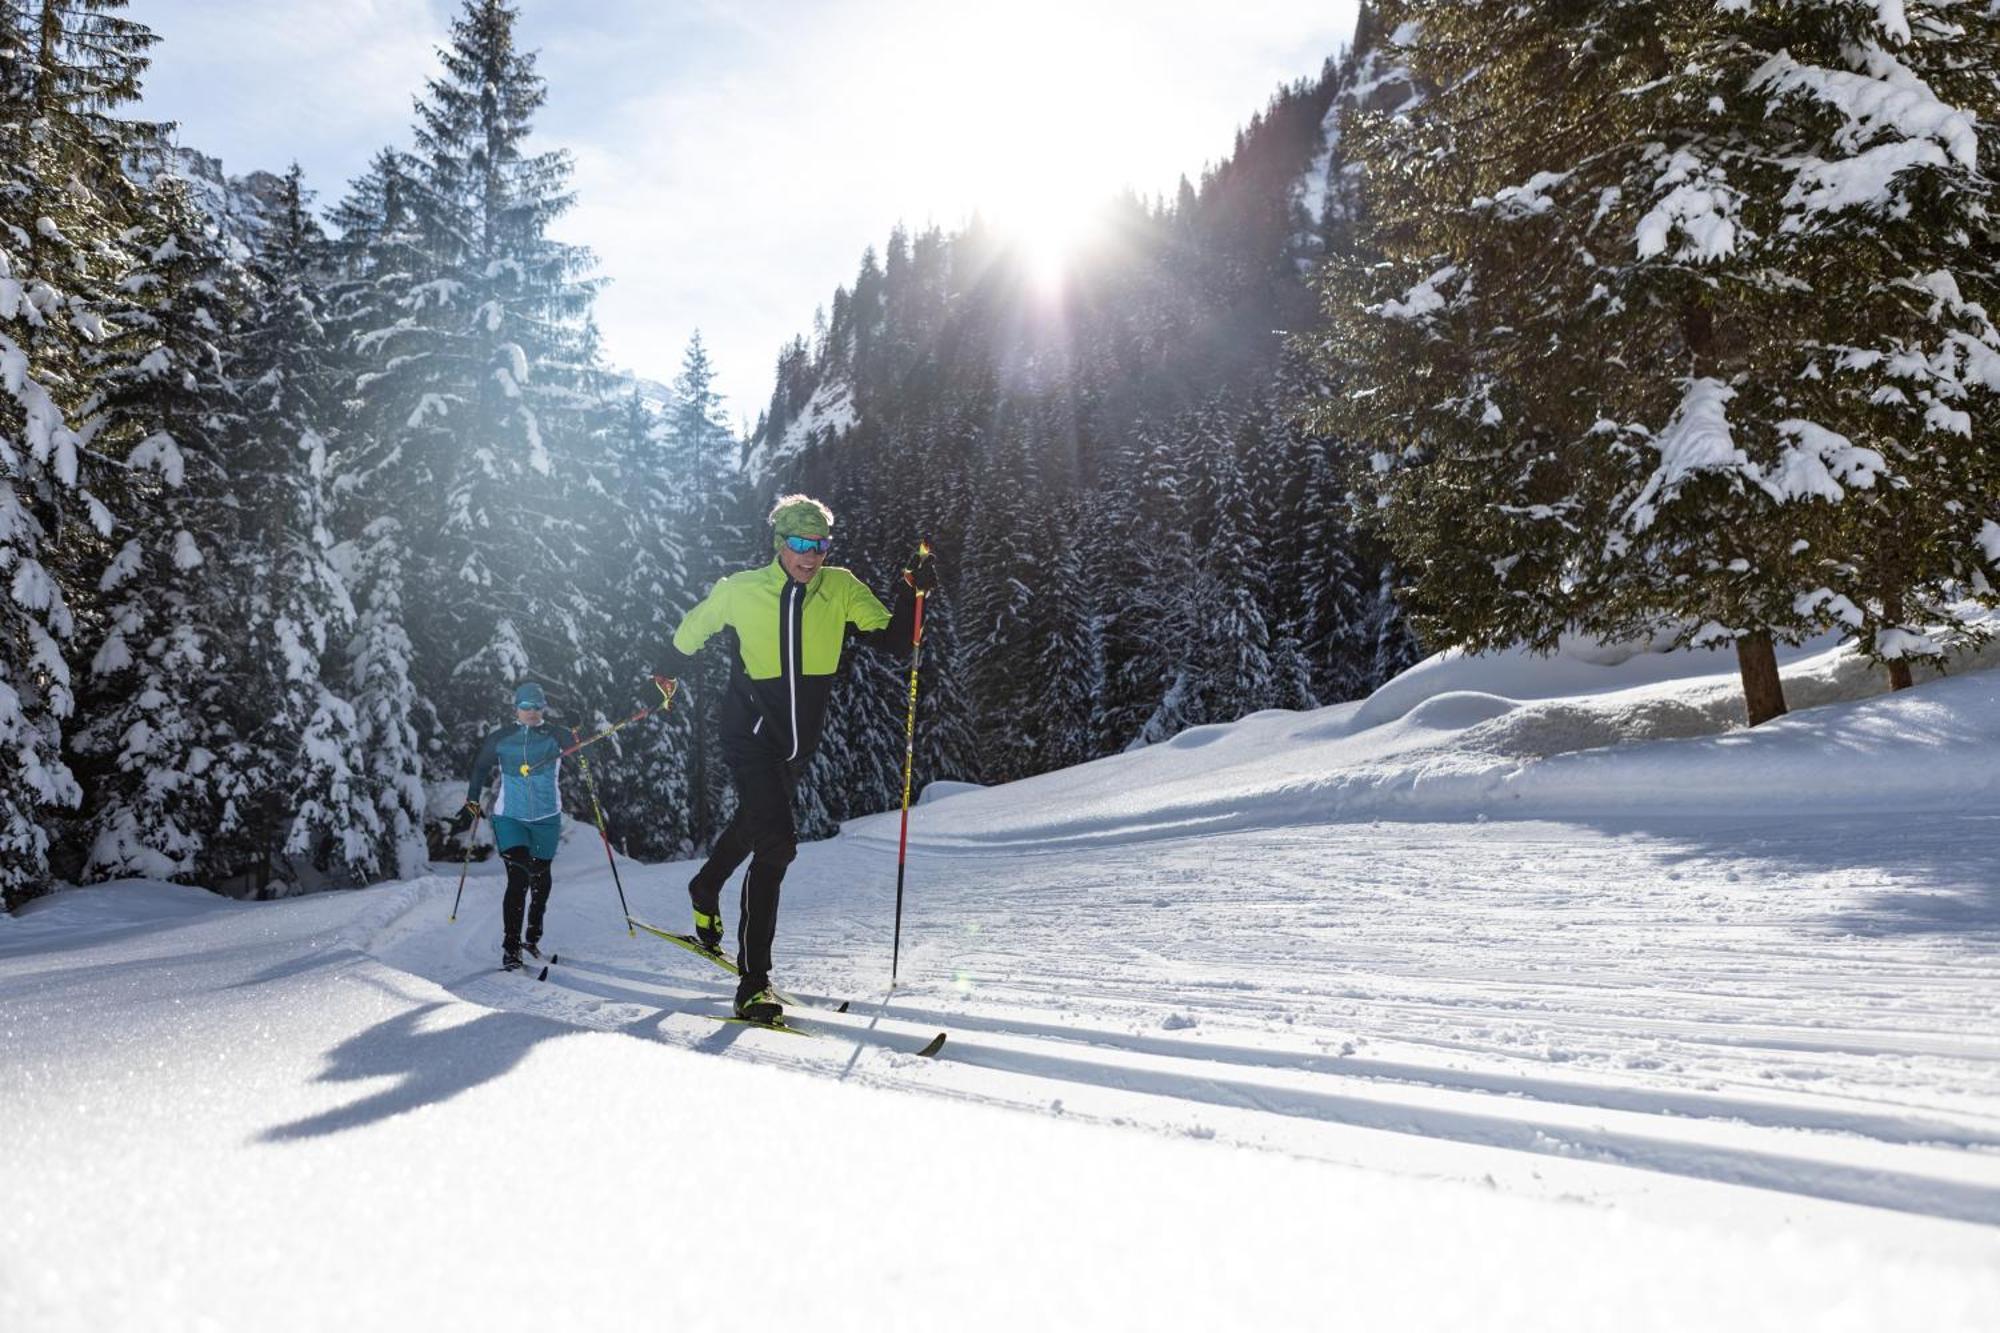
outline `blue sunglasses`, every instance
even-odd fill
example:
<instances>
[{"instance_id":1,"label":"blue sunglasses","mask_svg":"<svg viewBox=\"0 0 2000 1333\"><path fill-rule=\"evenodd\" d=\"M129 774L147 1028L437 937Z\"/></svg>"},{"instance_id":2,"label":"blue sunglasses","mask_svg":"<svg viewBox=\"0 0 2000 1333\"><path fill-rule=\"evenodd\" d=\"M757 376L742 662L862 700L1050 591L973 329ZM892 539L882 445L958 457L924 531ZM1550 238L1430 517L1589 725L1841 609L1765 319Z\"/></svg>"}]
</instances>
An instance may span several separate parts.
<instances>
[{"instance_id":1,"label":"blue sunglasses","mask_svg":"<svg viewBox=\"0 0 2000 1333\"><path fill-rule=\"evenodd\" d=\"M813 552L825 553L830 549L831 537L811 537L788 535L783 540L791 551L802 554Z\"/></svg>"}]
</instances>

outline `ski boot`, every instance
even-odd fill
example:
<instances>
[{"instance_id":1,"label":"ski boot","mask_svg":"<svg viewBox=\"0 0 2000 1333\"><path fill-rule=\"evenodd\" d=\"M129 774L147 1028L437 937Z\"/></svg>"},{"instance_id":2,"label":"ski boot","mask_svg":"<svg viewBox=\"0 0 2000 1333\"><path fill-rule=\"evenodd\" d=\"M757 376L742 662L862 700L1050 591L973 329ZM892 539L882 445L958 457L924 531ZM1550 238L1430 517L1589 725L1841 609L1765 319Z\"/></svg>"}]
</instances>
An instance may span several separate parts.
<instances>
[{"instance_id":1,"label":"ski boot","mask_svg":"<svg viewBox=\"0 0 2000 1333\"><path fill-rule=\"evenodd\" d=\"M783 1007L776 994L767 985L750 990L739 989L734 1002L734 1012L737 1017L751 1021L768 1023L782 1021Z\"/></svg>"},{"instance_id":2,"label":"ski boot","mask_svg":"<svg viewBox=\"0 0 2000 1333\"><path fill-rule=\"evenodd\" d=\"M706 913L698 905L693 908L694 938L705 948L713 952L719 952L723 936L723 922L719 913Z\"/></svg>"},{"instance_id":3,"label":"ski boot","mask_svg":"<svg viewBox=\"0 0 2000 1333\"><path fill-rule=\"evenodd\" d=\"M503 951L503 957L501 967L503 971L513 972L522 970L524 965L519 946L504 946Z\"/></svg>"}]
</instances>

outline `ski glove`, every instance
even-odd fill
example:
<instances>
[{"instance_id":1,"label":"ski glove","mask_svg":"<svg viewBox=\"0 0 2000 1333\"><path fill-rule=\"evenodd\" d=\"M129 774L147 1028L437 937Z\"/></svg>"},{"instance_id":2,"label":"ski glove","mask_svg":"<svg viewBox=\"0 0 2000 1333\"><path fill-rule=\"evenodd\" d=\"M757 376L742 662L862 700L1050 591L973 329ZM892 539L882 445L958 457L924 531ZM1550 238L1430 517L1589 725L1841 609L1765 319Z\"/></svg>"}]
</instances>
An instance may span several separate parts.
<instances>
[{"instance_id":1,"label":"ski glove","mask_svg":"<svg viewBox=\"0 0 2000 1333\"><path fill-rule=\"evenodd\" d=\"M926 560L916 566L914 570L903 570L903 580L917 592L927 595L935 589L936 577L933 562Z\"/></svg>"},{"instance_id":2,"label":"ski glove","mask_svg":"<svg viewBox=\"0 0 2000 1333\"><path fill-rule=\"evenodd\" d=\"M449 826L449 831L454 835L460 834L466 831L483 812L477 801L467 801L451 820Z\"/></svg>"}]
</instances>

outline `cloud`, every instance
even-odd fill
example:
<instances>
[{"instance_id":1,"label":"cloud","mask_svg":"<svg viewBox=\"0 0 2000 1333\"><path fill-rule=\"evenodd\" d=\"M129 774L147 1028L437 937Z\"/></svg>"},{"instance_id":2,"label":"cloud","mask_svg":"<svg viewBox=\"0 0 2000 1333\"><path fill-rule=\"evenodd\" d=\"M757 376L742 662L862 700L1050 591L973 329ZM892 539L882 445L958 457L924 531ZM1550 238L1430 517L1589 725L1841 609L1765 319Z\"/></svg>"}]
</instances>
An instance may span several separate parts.
<instances>
[{"instance_id":1,"label":"cloud","mask_svg":"<svg viewBox=\"0 0 2000 1333\"><path fill-rule=\"evenodd\" d=\"M434 51L448 36L450 7L441 0L343 0L335 4L282 3L277 0L152 0L132 15L161 36L145 86L145 111L179 121L181 143L222 158L230 171L279 170L295 158L307 167L309 184L327 197L343 188L380 146L406 139L412 98L438 69Z\"/></svg>"}]
</instances>

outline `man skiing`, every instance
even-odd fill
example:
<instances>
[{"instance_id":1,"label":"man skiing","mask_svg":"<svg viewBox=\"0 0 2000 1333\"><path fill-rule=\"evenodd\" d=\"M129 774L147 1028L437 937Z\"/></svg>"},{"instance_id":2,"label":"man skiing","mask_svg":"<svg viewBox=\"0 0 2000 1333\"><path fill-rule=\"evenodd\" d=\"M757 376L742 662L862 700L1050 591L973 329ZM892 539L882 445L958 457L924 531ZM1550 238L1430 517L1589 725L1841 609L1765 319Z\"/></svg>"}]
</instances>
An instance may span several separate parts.
<instances>
[{"instance_id":1,"label":"man skiing","mask_svg":"<svg viewBox=\"0 0 2000 1333\"><path fill-rule=\"evenodd\" d=\"M522 951L538 959L544 917L552 886L551 866L562 827L558 783L562 748L552 727L543 720L548 701L540 684L525 681L514 690L515 725L494 731L484 739L470 770L466 803L453 822L453 832L464 831L482 811L481 798L497 770L501 783L490 813L496 843L506 867L507 884L503 901L503 968L512 971L523 967Z\"/></svg>"},{"instance_id":2,"label":"man skiing","mask_svg":"<svg viewBox=\"0 0 2000 1333\"><path fill-rule=\"evenodd\" d=\"M862 645L890 650L911 641L916 589L929 590L934 576L926 562L906 572L893 615L850 570L824 565L831 542L832 513L826 505L803 494L781 496L770 513L775 557L770 565L724 577L684 618L671 639L674 663L683 664L721 630L734 629L738 647L720 712L719 741L738 799L737 811L688 887L697 939L713 950L722 940L720 893L725 880L747 858L751 859L739 902L737 963L742 971L734 1005L737 1016L766 1022L782 1017L782 1005L769 986L781 881L797 850L792 798L819 741L827 703L849 626Z\"/></svg>"}]
</instances>

